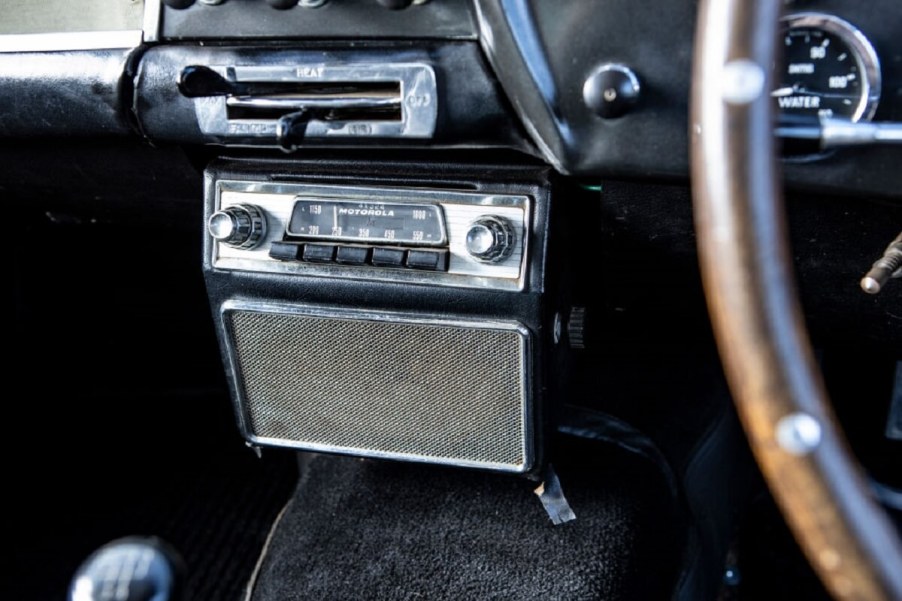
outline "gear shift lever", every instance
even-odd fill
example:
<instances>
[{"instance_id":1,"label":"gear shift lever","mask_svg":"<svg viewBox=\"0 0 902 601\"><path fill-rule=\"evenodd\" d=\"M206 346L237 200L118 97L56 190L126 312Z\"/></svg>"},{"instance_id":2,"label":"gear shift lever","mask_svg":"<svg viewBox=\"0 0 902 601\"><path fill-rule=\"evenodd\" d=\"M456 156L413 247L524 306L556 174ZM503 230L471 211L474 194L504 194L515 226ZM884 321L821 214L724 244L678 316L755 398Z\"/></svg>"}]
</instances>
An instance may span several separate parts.
<instances>
[{"instance_id":1,"label":"gear shift lever","mask_svg":"<svg viewBox=\"0 0 902 601\"><path fill-rule=\"evenodd\" d=\"M162 540L154 538L128 537L113 541L97 550L80 566L70 586L69 601L179 601L183 572L183 563L178 553Z\"/></svg>"}]
</instances>

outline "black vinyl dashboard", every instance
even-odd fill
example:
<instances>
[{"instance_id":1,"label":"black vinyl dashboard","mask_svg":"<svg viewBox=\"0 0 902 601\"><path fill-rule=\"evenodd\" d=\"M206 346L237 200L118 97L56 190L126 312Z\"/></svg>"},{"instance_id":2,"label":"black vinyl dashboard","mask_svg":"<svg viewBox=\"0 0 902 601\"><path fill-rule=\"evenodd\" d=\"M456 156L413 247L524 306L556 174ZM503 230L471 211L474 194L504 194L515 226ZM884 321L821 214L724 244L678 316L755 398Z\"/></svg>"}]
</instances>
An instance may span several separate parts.
<instances>
[{"instance_id":1,"label":"black vinyl dashboard","mask_svg":"<svg viewBox=\"0 0 902 601\"><path fill-rule=\"evenodd\" d=\"M365 147L506 148L536 156L567 175L684 178L688 175L688 102L695 7L693 2L648 3L627 1L581 2L430 0L391 10L376 0L336 0L293 3L285 10L261 0L227 0L223 2L146 2L141 43L121 48L122 35L97 32L3 36L0 63L0 133L3 137L137 135L154 144L275 146L272 140L232 139L204 125L203 101L180 94L179 82L185 67L308 66L306 77L299 69L293 79L308 81L321 65L420 65L434 71L437 117L430 135L381 137L373 128L346 128L343 135L307 136L303 146ZM892 198L900 188L897 148L878 146L785 160L786 179L792 187ZM879 59L883 87L873 119L877 122L902 120L902 53L897 34L901 24L889 0L877 0L864 5L843 0L798 1L789 4L788 11L834 15L855 26L872 44ZM615 118L604 118L585 100L587 81L600 67L621 66L635 78L637 94L630 106ZM43 38L54 51L44 51L34 37Z\"/></svg>"}]
</instances>

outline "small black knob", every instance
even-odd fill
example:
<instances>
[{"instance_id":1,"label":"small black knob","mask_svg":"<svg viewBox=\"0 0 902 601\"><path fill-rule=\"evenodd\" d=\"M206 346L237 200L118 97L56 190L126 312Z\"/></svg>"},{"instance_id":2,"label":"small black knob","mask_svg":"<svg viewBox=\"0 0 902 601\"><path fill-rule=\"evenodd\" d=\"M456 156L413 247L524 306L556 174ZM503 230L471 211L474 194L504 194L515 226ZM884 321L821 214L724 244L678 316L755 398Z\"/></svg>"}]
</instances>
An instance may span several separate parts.
<instances>
[{"instance_id":1,"label":"small black knob","mask_svg":"<svg viewBox=\"0 0 902 601\"><path fill-rule=\"evenodd\" d=\"M194 0L162 0L164 4L172 8L177 9L184 9L190 7L194 2Z\"/></svg>"},{"instance_id":2,"label":"small black knob","mask_svg":"<svg viewBox=\"0 0 902 601\"><path fill-rule=\"evenodd\" d=\"M219 242L236 248L249 249L257 246L264 236L266 231L266 218L262 211L255 205L241 204L230 206L212 214L207 223L209 234Z\"/></svg>"},{"instance_id":3,"label":"small black knob","mask_svg":"<svg viewBox=\"0 0 902 601\"><path fill-rule=\"evenodd\" d=\"M585 104L600 117L607 119L616 118L625 114L638 102L640 94L640 84L634 72L625 66L616 64L606 64L597 68L586 80L583 89L583 96Z\"/></svg>"},{"instance_id":4,"label":"small black knob","mask_svg":"<svg viewBox=\"0 0 902 601\"><path fill-rule=\"evenodd\" d=\"M378 3L384 7L389 9L396 10L403 9L411 5L412 0L377 0Z\"/></svg>"},{"instance_id":5,"label":"small black knob","mask_svg":"<svg viewBox=\"0 0 902 601\"><path fill-rule=\"evenodd\" d=\"M287 9L297 5L299 0L266 0L267 4L277 9Z\"/></svg>"},{"instance_id":6,"label":"small black knob","mask_svg":"<svg viewBox=\"0 0 902 601\"><path fill-rule=\"evenodd\" d=\"M80 566L70 586L69 601L178 601L184 576L184 564L177 552L159 538L128 537L111 542L95 552Z\"/></svg>"}]
</instances>

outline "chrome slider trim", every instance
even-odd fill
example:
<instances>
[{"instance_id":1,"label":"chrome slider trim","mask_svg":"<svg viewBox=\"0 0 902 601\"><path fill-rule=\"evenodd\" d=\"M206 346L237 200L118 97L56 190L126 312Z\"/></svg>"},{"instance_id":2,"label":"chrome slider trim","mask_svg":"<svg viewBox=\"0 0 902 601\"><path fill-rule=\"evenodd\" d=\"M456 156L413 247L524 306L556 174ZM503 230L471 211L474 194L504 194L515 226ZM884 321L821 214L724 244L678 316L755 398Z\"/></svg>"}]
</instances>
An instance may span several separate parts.
<instances>
[{"instance_id":1,"label":"chrome slider trim","mask_svg":"<svg viewBox=\"0 0 902 601\"><path fill-rule=\"evenodd\" d=\"M287 110L308 108L329 109L361 109L376 108L380 109L391 108L401 109L401 100L399 95L381 94L350 94L344 95L287 94L283 95L251 96L235 96L226 98L227 107L258 109L283 109Z\"/></svg>"},{"instance_id":2,"label":"chrome slider trim","mask_svg":"<svg viewBox=\"0 0 902 601\"><path fill-rule=\"evenodd\" d=\"M902 144L902 122L877 122L861 121L857 122L841 119L824 117L812 118L796 123L786 123L778 125L775 131L775 135L780 138L809 141L814 144L818 144L822 150L852 146L887 144Z\"/></svg>"},{"instance_id":3,"label":"chrome slider trim","mask_svg":"<svg viewBox=\"0 0 902 601\"><path fill-rule=\"evenodd\" d=\"M902 123L892 122L852 122L845 120L829 118L821 118L821 144L824 149L848 146L853 146L875 144L902 144Z\"/></svg>"},{"instance_id":4,"label":"chrome slider trim","mask_svg":"<svg viewBox=\"0 0 902 601\"><path fill-rule=\"evenodd\" d=\"M127 49L134 48L140 45L142 41L142 31L138 30L114 31L66 32L48 33L0 35L0 53L63 51L114 49Z\"/></svg>"}]
</instances>

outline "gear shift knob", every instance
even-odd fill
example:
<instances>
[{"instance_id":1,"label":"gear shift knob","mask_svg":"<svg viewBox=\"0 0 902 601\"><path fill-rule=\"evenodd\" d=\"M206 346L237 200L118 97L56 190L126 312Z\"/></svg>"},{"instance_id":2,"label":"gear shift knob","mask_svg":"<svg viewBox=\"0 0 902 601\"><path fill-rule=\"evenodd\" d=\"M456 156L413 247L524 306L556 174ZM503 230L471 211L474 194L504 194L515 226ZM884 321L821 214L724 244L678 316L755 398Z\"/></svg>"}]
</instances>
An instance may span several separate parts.
<instances>
[{"instance_id":1,"label":"gear shift knob","mask_svg":"<svg viewBox=\"0 0 902 601\"><path fill-rule=\"evenodd\" d=\"M183 563L178 553L162 540L155 538L129 537L113 541L94 552L79 568L70 586L69 601L178 601L180 593L183 571Z\"/></svg>"}]
</instances>

